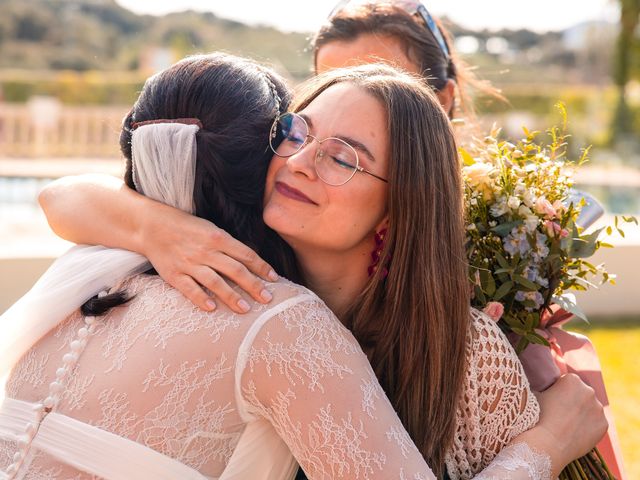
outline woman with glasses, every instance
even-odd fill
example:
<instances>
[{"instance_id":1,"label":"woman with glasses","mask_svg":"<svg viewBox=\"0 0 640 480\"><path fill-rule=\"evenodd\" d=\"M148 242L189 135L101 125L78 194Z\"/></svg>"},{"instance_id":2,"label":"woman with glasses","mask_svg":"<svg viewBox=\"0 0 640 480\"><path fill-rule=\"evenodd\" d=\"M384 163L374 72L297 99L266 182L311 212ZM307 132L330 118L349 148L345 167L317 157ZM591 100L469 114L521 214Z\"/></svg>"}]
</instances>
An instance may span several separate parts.
<instances>
[{"instance_id":1,"label":"woman with glasses","mask_svg":"<svg viewBox=\"0 0 640 480\"><path fill-rule=\"evenodd\" d=\"M565 464L591 447L605 428L591 391L572 377L566 377L540 397L542 416L513 351L495 324L478 313L470 312L462 236L461 187L455 143L446 117L427 86L394 69L378 66L329 72L316 78L300 93L290 112L280 112L264 133L263 144L273 155L264 186L248 181L226 185L225 169L217 169L218 181L201 193L224 205L225 196L237 188L264 194L264 221L292 247L296 265L276 264L279 272L300 280L318 294L355 336L360 346L309 293L285 281L260 285L259 301L242 298L236 286L225 300L240 316L221 304L211 313L198 312L158 279L151 301L139 307L146 297L139 280L131 280L122 296L136 295L124 308L114 309L103 320L109 326L124 312L147 312L162 319L134 338L150 338L162 360L164 343L156 338L166 315L179 318L188 310L190 333L197 333L198 321L212 329L212 355L220 345L238 346L226 352L218 374L232 383L209 386L211 396L233 391L236 399L220 407L237 422L230 428L221 420L216 435L205 435L212 442L227 438L225 454L216 455L216 474L229 475L237 468L254 468L248 478L285 478L292 473L288 448L310 478L430 478L448 475L455 478L551 478ZM171 253L157 249L168 240L167 230L193 229L190 216L116 185L116 192L107 187L89 192L60 184L42 195L54 227L66 215L67 237L86 243L98 242L147 252L152 262ZM168 388L175 382L184 388L195 381L186 375L178 377L162 361L141 385ZM262 236L250 235L260 254L287 254L283 246L261 243ZM107 392L99 404L122 413L128 410ZM142 124L164 114L153 111L139 115L133 112L133 124ZM180 343L200 356L199 334ZM101 343L109 350L130 341L117 336ZM228 129L248 140L240 123ZM216 154L216 149L204 149L199 138L197 146L202 155ZM228 221L246 236L249 225L235 226L232 216ZM175 447L189 457L190 449L176 441ZM192 117L192 112L173 112L173 116ZM565 410L559 406L568 400L574 407ZM212 269L198 274L215 278ZM247 252L240 247L233 254L240 257ZM86 223L98 213L101 221ZM218 221L213 213L205 219Z\"/></svg>"}]
</instances>

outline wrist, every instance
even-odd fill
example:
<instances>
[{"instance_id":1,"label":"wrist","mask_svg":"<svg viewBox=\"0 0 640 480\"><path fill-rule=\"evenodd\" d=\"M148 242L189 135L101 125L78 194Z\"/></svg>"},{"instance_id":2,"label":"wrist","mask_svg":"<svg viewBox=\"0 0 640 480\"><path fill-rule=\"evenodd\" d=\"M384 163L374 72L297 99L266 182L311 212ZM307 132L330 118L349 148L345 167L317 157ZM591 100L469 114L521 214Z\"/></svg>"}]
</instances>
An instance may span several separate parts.
<instances>
[{"instance_id":1,"label":"wrist","mask_svg":"<svg viewBox=\"0 0 640 480\"><path fill-rule=\"evenodd\" d=\"M136 209L136 214L131 217L133 220L131 234L132 249L148 258L151 253L150 248L153 244L153 240L157 235L159 227L158 222L163 216L161 211L164 205L141 196L140 204Z\"/></svg>"},{"instance_id":2,"label":"wrist","mask_svg":"<svg viewBox=\"0 0 640 480\"><path fill-rule=\"evenodd\" d=\"M526 443L532 451L549 457L551 464L551 478L557 478L563 469L572 459L567 456L566 448L553 433L543 426L537 425L537 426L519 435L512 440L511 444L520 443Z\"/></svg>"}]
</instances>

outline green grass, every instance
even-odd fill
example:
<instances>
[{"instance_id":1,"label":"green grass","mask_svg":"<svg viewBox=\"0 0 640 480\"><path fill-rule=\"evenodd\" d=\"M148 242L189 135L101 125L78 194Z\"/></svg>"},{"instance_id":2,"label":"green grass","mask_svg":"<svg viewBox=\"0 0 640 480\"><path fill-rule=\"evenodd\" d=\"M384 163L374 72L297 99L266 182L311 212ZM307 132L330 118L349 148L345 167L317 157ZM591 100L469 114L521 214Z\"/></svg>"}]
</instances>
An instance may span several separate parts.
<instances>
[{"instance_id":1,"label":"green grass","mask_svg":"<svg viewBox=\"0 0 640 480\"><path fill-rule=\"evenodd\" d=\"M601 364L604 378L621 446L627 479L640 479L640 358L640 316L621 318L593 318L590 325L580 322L573 322L565 329L579 332L588 336L596 348Z\"/></svg>"}]
</instances>

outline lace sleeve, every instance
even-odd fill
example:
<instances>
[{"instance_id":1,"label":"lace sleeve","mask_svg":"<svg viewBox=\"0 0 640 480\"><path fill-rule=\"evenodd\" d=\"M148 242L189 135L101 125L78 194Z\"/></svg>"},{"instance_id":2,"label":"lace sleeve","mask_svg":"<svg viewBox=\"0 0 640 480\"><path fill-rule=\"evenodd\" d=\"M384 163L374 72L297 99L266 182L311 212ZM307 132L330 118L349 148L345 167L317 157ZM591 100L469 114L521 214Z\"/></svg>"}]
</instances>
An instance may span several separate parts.
<instances>
[{"instance_id":1,"label":"lace sleeve","mask_svg":"<svg viewBox=\"0 0 640 480\"><path fill-rule=\"evenodd\" d=\"M523 480L551 480L551 472L552 470L550 458L545 454L540 453L533 450L525 443L516 443L506 447L500 452L486 469L480 474L474 477L475 480L495 480L500 479Z\"/></svg>"},{"instance_id":2,"label":"lace sleeve","mask_svg":"<svg viewBox=\"0 0 640 480\"><path fill-rule=\"evenodd\" d=\"M464 383L464 390L456 412L456 432L453 445L447 456L447 468L452 479L469 479L488 465L515 437L536 425L539 417L539 406L532 392L521 364L507 338L494 321L477 310L471 309L471 332L467 346L468 365Z\"/></svg>"},{"instance_id":3,"label":"lace sleeve","mask_svg":"<svg viewBox=\"0 0 640 480\"><path fill-rule=\"evenodd\" d=\"M405 430L379 384L364 354L351 334L316 297L309 296L306 300L297 303L276 314L254 329L259 330L250 344L241 349L238 370L241 375L239 409L250 420L256 416L264 417L272 423L310 479L392 479L423 480L435 478Z\"/></svg>"},{"instance_id":4,"label":"lace sleeve","mask_svg":"<svg viewBox=\"0 0 640 480\"><path fill-rule=\"evenodd\" d=\"M283 303L279 311L265 319L258 319L247 336L240 350L237 368L237 398L239 411L247 423L260 416L270 421L311 480L323 479L418 480L435 479L434 475L413 443L379 384L364 354L351 334L316 297L309 295L302 300L294 299ZM524 443L504 450L487 469L478 476L478 480L496 479L535 480L548 478L540 473L544 468L542 459L538 463L542 466L536 470L530 463L532 458L547 458L532 453Z\"/></svg>"}]
</instances>

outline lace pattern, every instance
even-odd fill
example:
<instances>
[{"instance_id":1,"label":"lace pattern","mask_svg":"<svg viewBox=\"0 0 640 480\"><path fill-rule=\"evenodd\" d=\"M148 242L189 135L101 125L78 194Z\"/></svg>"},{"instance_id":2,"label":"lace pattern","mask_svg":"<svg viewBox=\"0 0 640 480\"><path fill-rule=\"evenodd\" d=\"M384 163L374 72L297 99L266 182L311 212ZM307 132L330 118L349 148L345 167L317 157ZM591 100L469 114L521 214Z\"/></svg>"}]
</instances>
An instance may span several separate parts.
<instances>
[{"instance_id":1,"label":"lace pattern","mask_svg":"<svg viewBox=\"0 0 640 480\"><path fill-rule=\"evenodd\" d=\"M506 337L494 321L479 311L471 309L471 332L467 344L468 367L465 376L463 394L456 410L456 432L453 445L446 457L447 470L452 479L469 479L484 469L511 440L521 433L531 428L537 423L539 416L539 408L536 398L532 393L520 362Z\"/></svg>"},{"instance_id":2,"label":"lace pattern","mask_svg":"<svg viewBox=\"0 0 640 480\"><path fill-rule=\"evenodd\" d=\"M533 450L525 443L516 443L505 448L499 453L490 466L481 473L476 479L481 480L492 480L502 478L519 478L527 478L539 480L551 480L551 462L549 457L545 454L539 453Z\"/></svg>"},{"instance_id":3,"label":"lace pattern","mask_svg":"<svg viewBox=\"0 0 640 480\"><path fill-rule=\"evenodd\" d=\"M320 300L305 289L284 281L272 285L274 300L270 306L256 305L248 315L239 316L221 308L215 313L203 313L157 277L139 275L123 285L134 298L125 306L113 310L86 333L82 316L73 315L22 358L9 379L8 395L23 401L42 402L55 378L67 377L56 412L138 442L214 478L226 469L249 420L238 413L246 410L254 419L268 419L312 480L350 478L377 480L395 478L422 480L434 478L391 406L357 342ZM513 361L514 354L494 324L475 313L466 394L457 411L457 439L446 465L462 465L455 478L471 478L483 468L519 429L529 425L519 418L536 412L524 375ZM33 448L20 473L24 479L83 480L93 477ZM0 471L7 468L18 446L13 440L0 438ZM515 449L506 451L492 472L511 472L508 457L531 459L530 453ZM82 339L72 370L62 370L59 366L78 336ZM537 471L522 469L496 478L533 479ZM268 444L249 448L272 448ZM254 328L250 342L244 342ZM242 478L258 478L251 473Z\"/></svg>"}]
</instances>

